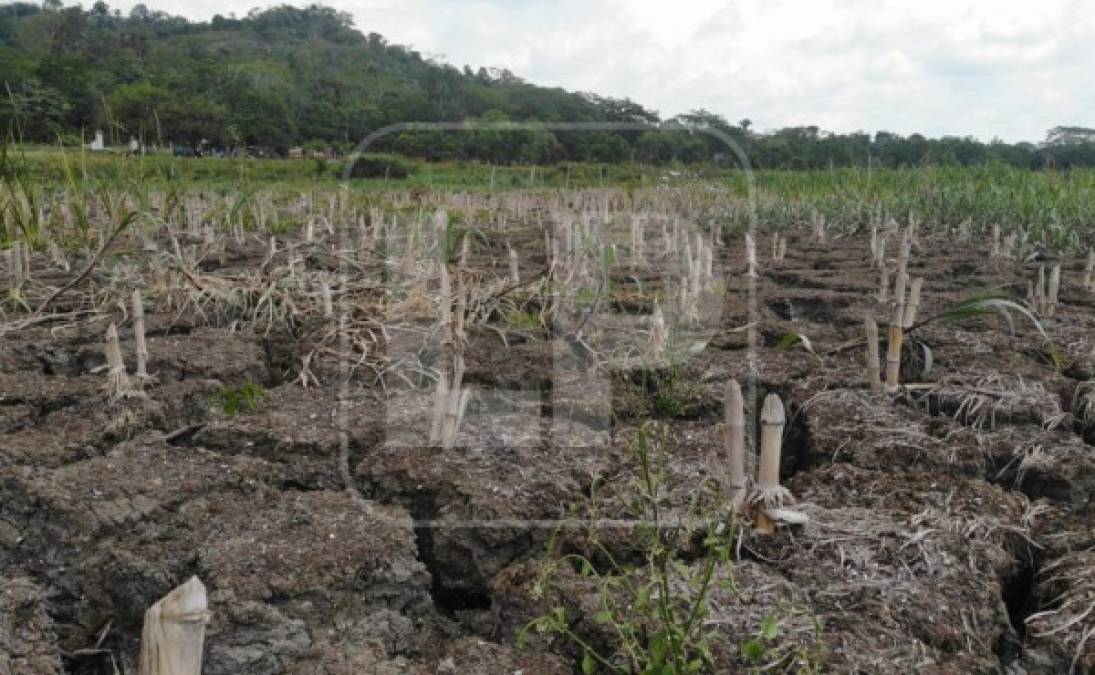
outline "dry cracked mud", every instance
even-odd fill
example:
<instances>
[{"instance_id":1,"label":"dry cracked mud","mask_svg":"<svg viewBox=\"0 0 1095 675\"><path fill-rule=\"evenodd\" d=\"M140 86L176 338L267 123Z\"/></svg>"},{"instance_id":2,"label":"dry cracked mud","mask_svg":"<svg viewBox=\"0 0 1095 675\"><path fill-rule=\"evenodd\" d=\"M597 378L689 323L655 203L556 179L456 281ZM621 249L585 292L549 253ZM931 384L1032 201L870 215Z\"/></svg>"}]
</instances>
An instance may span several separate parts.
<instances>
[{"instance_id":1,"label":"dry cracked mud","mask_svg":"<svg viewBox=\"0 0 1095 675\"><path fill-rule=\"evenodd\" d=\"M546 596L537 585L547 543L581 549L580 531L553 540L553 521L622 515L635 464L628 444L643 421L654 417L668 425L667 501L683 510L718 469L711 457L722 444L722 390L729 377L752 384L751 410L766 393L779 393L791 412L781 474L810 520L805 527L768 536L745 531L734 562L719 571L738 591L717 590L707 622L739 644L775 609L783 612L782 639L812 650L822 670L837 672L1018 673L1095 672L1095 532L1095 433L1081 403L1086 384L1095 376L1095 304L1079 283L1081 261L1066 260L1059 312L1043 322L1061 358L1048 358L1030 324L986 316L925 325L908 345L904 379L936 384L883 400L865 389L862 348L833 349L858 335L865 313L884 316L864 236L821 243L792 232L786 260L746 280L740 245L717 249L723 273L719 313L702 350L674 369L603 366L596 379L557 364L582 359L574 344L495 313L469 329L466 381L474 386L466 426L453 449L427 447L430 396L412 396L406 382L383 385L365 367L347 382L316 347L324 328L318 324L271 331L223 317L159 305L148 309L150 380L140 398L107 399L101 341L107 323L118 321L127 355L133 336L118 307L75 323L29 325L0 336L0 673L134 673L143 611L179 583L197 573L211 593L204 671L211 675L284 673L576 673L574 647L556 639L517 650L514 638L526 622L558 605L569 609L576 630L604 643L590 580L570 573ZM931 316L979 289L995 288L1021 301L1034 267L1000 266L970 246L928 232L914 252L910 273L925 278L921 316ZM648 313L659 288L656 274L638 288L624 270L606 307L621 319ZM263 243L203 262L204 272L229 274L263 265ZM248 382L264 388L256 403L229 415L214 403L219 391ZM506 237L521 251L523 276L544 267L541 237ZM506 277L503 239L476 251L483 268ZM642 562L626 531L607 532L604 541L623 561ZM738 649L717 654L727 673L747 667ZM417 355L426 368L437 355L426 349ZM811 349L784 336L807 336Z\"/></svg>"}]
</instances>

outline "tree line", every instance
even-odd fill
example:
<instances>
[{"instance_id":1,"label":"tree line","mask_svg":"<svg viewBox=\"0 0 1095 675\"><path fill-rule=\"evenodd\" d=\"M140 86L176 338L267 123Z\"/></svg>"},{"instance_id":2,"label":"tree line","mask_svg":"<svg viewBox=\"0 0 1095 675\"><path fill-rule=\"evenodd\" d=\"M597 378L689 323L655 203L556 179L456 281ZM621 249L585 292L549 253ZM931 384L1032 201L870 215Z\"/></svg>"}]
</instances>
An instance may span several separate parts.
<instances>
[{"instance_id":1,"label":"tree line","mask_svg":"<svg viewBox=\"0 0 1095 675\"><path fill-rule=\"evenodd\" d=\"M355 28L350 15L317 5L304 8L281 6L197 23L138 5L125 15L100 0L88 9L47 0L40 5L21 2L0 6L0 120L13 140L31 143L83 143L99 128L117 145L135 136L147 144L195 144L203 140L222 147L258 146L283 153L293 146L332 147L347 151L370 133L399 122L476 122L467 131L411 130L384 136L372 148L433 160L470 160L497 163L550 163L562 161L738 164L738 155L722 139L730 138L754 167L802 169L1002 163L1030 168L1095 166L1095 131L1081 127L1056 127L1042 143L983 142L971 137L931 138L887 132L836 134L809 125L758 133L747 118L734 123L703 109L665 119L634 101L532 85L507 70L457 68ZM608 122L645 127L597 131L556 129L551 123ZM503 128L506 122L522 122L519 128Z\"/></svg>"}]
</instances>

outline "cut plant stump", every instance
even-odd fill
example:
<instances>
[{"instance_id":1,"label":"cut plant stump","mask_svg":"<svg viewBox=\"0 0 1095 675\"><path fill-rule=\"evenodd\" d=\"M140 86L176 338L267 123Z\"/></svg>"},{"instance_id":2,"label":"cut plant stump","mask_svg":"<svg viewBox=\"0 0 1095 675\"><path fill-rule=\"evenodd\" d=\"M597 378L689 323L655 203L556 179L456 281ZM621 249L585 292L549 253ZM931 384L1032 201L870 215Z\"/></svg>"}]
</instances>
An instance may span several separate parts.
<instances>
[{"instance_id":1,"label":"cut plant stump","mask_svg":"<svg viewBox=\"0 0 1095 675\"><path fill-rule=\"evenodd\" d=\"M156 603L146 612L142 634L139 675L200 675L202 667L202 658L205 627L209 619L206 590L201 581L194 576Z\"/></svg>"}]
</instances>

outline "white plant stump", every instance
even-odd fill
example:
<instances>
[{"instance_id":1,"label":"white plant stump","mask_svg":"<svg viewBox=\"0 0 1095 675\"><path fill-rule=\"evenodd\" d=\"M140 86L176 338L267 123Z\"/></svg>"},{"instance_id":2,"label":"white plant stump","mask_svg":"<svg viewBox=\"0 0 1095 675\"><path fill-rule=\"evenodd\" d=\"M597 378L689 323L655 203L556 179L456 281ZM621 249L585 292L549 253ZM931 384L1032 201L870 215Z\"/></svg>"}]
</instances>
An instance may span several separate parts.
<instances>
[{"instance_id":1,"label":"white plant stump","mask_svg":"<svg viewBox=\"0 0 1095 675\"><path fill-rule=\"evenodd\" d=\"M139 675L200 675L202 667L203 643L206 624L209 618L206 590L201 581L195 576L162 598L146 612L142 634Z\"/></svg>"}]
</instances>

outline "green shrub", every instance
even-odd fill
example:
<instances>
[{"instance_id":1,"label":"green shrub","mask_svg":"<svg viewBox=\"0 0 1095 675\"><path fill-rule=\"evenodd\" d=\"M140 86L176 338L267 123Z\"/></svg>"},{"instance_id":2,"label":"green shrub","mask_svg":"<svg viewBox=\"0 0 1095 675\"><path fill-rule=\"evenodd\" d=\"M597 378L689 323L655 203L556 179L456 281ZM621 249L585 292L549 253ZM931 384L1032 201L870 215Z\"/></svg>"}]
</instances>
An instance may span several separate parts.
<instances>
[{"instance_id":1,"label":"green shrub","mask_svg":"<svg viewBox=\"0 0 1095 675\"><path fill-rule=\"evenodd\" d=\"M374 178L405 179L411 175L412 169L410 165L397 157L392 155L362 155L353 162L350 173L351 178Z\"/></svg>"},{"instance_id":2,"label":"green shrub","mask_svg":"<svg viewBox=\"0 0 1095 675\"><path fill-rule=\"evenodd\" d=\"M256 409L259 403L266 395L266 390L260 385L250 380L248 380L242 384L234 387L228 386L222 386L210 401L212 407L227 416L233 417L244 411L250 412Z\"/></svg>"}]
</instances>

